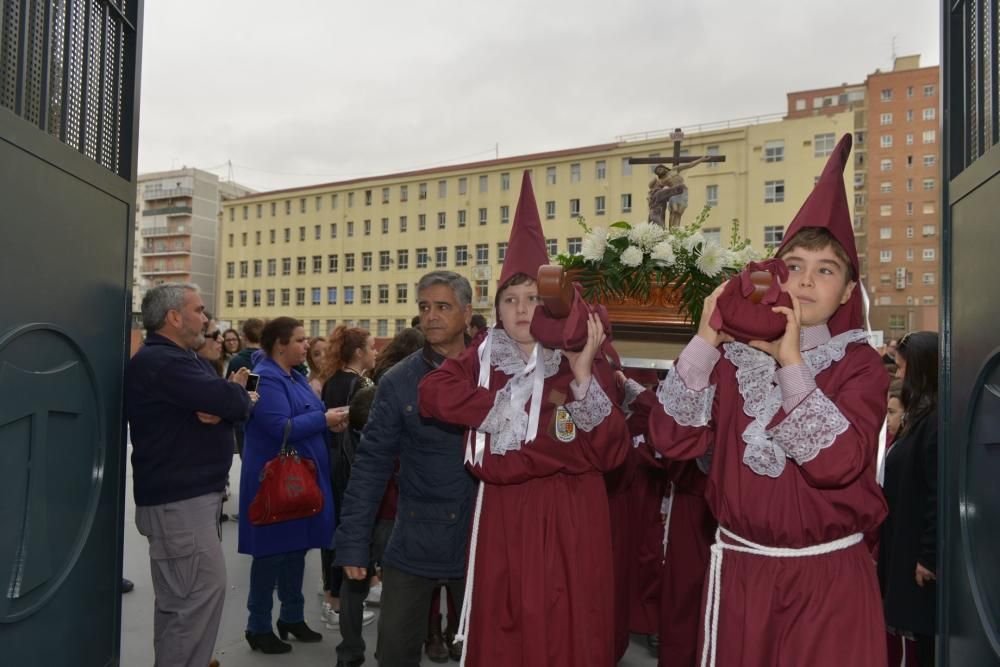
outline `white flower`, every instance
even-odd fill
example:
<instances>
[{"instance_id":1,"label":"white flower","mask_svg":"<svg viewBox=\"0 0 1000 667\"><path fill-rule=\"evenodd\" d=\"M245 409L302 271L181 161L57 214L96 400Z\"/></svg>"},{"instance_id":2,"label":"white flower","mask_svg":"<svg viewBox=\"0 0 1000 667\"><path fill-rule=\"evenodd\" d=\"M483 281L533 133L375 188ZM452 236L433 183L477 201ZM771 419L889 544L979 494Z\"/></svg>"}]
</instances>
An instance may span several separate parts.
<instances>
[{"instance_id":1,"label":"white flower","mask_svg":"<svg viewBox=\"0 0 1000 667\"><path fill-rule=\"evenodd\" d=\"M733 254L733 260L734 262L733 266L739 267L743 267L752 262L759 261L763 256L754 248L749 244L742 249Z\"/></svg>"},{"instance_id":2,"label":"white flower","mask_svg":"<svg viewBox=\"0 0 1000 667\"><path fill-rule=\"evenodd\" d=\"M700 255L695 262L697 268L704 274L709 277L713 277L719 274L731 259L729 251L718 244L712 243L704 245Z\"/></svg>"},{"instance_id":3,"label":"white flower","mask_svg":"<svg viewBox=\"0 0 1000 667\"><path fill-rule=\"evenodd\" d=\"M620 227L610 227L608 231L608 240L615 240L627 236L630 230Z\"/></svg>"},{"instance_id":4,"label":"white flower","mask_svg":"<svg viewBox=\"0 0 1000 667\"><path fill-rule=\"evenodd\" d=\"M630 241L645 251L649 251L656 245L665 238L666 232L662 227L646 222L645 222L638 225L629 231L628 236Z\"/></svg>"},{"instance_id":5,"label":"white flower","mask_svg":"<svg viewBox=\"0 0 1000 667\"><path fill-rule=\"evenodd\" d=\"M642 251L638 246L631 245L623 251L620 258L623 265L631 267L637 267L643 262L643 255Z\"/></svg>"},{"instance_id":6,"label":"white flower","mask_svg":"<svg viewBox=\"0 0 1000 667\"><path fill-rule=\"evenodd\" d=\"M689 236L683 240L682 245L687 252L692 252L700 245L704 243L705 239L702 233L698 231Z\"/></svg>"},{"instance_id":7,"label":"white flower","mask_svg":"<svg viewBox=\"0 0 1000 667\"><path fill-rule=\"evenodd\" d=\"M651 259L664 266L671 266L675 263L676 259L673 247L669 240L663 240L655 245L652 249L651 255Z\"/></svg>"},{"instance_id":8,"label":"white flower","mask_svg":"<svg viewBox=\"0 0 1000 667\"><path fill-rule=\"evenodd\" d=\"M588 234L584 238L581 245L581 254L585 260L589 261L598 262L602 261L605 253L608 235L606 230L600 227L596 227Z\"/></svg>"}]
</instances>

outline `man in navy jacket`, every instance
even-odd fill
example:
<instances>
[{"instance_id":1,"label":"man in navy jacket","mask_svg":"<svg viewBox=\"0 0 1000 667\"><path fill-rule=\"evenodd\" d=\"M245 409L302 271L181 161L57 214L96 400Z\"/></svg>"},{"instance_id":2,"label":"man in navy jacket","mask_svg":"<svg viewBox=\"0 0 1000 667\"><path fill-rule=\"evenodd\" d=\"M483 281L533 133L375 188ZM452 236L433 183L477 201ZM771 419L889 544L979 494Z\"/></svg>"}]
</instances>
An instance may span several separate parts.
<instances>
[{"instance_id":1,"label":"man in navy jacket","mask_svg":"<svg viewBox=\"0 0 1000 667\"><path fill-rule=\"evenodd\" d=\"M251 400L244 387L248 371L240 371L228 382L203 365L194 352L204 341L203 329L208 320L196 285L168 283L151 288L142 299L142 315L147 334L145 344L127 365L125 380L126 409L130 427L137 529L149 540L151 568L155 595L154 644L157 665L208 665L211 660L224 602L226 577L219 522L223 493L233 454L233 423L247 419Z\"/></svg>"},{"instance_id":2,"label":"man in navy jacket","mask_svg":"<svg viewBox=\"0 0 1000 667\"><path fill-rule=\"evenodd\" d=\"M437 271L425 275L417 286L421 327L428 345L401 361L381 378L346 489L335 541L335 564L342 565L349 579L366 580L375 515L398 456L400 461L398 510L395 524L383 557L383 581L377 652L380 666L419 666L433 589L446 579L457 601L463 598L467 546L476 482L463 467L462 428L421 417L417 405L417 387L421 378L449 357L458 356L466 348L465 332L471 317L471 287L466 279L453 272ZM338 647L338 667L355 667L364 661L364 646L352 656Z\"/></svg>"}]
</instances>

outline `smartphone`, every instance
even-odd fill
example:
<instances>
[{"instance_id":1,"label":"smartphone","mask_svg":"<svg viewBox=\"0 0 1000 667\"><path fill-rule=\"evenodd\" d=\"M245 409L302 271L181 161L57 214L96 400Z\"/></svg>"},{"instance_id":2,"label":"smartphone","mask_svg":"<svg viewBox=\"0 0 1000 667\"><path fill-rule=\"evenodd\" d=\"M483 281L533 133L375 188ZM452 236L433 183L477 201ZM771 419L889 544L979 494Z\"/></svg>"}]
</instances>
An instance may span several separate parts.
<instances>
[{"instance_id":1,"label":"smartphone","mask_svg":"<svg viewBox=\"0 0 1000 667\"><path fill-rule=\"evenodd\" d=\"M258 391L257 390L260 378L258 374L249 373L245 387L248 392Z\"/></svg>"}]
</instances>

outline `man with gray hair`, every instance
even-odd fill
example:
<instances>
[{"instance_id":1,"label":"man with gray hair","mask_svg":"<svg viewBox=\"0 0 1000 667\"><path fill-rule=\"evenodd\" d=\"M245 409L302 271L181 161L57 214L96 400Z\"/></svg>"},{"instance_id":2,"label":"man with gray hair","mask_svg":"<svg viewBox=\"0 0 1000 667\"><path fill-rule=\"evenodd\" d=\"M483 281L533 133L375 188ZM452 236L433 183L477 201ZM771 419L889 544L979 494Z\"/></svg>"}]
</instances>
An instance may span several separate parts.
<instances>
[{"instance_id":1,"label":"man with gray hair","mask_svg":"<svg viewBox=\"0 0 1000 667\"><path fill-rule=\"evenodd\" d=\"M251 400L245 388L247 373L244 369L226 381L201 362L194 351L204 343L205 307L196 285L169 282L150 289L142 300L142 320L147 333L145 344L127 365L125 377L125 406L130 427L137 528L148 540L155 600L154 631L155 666L160 667L189 667L210 665L224 603L226 576L219 521L224 489L233 454L233 424L247 418Z\"/></svg>"},{"instance_id":2,"label":"man with gray hair","mask_svg":"<svg viewBox=\"0 0 1000 667\"><path fill-rule=\"evenodd\" d=\"M453 272L436 271L423 276L417 287L421 330L426 336L426 346L396 364L381 377L344 497L336 538L335 564L343 566L348 580L367 582L370 564L370 547L376 512L397 458L400 462L398 507L394 528L383 556L381 611L379 620L377 655L380 666L419 666L433 588L446 580L456 600L463 599L467 544L476 483L464 467L461 443L463 428L420 417L416 391L422 377L448 359L459 356L467 346L466 330L471 318L471 287L465 278ZM347 646L345 641L337 647L338 667L356 667L364 661L365 645Z\"/></svg>"}]
</instances>

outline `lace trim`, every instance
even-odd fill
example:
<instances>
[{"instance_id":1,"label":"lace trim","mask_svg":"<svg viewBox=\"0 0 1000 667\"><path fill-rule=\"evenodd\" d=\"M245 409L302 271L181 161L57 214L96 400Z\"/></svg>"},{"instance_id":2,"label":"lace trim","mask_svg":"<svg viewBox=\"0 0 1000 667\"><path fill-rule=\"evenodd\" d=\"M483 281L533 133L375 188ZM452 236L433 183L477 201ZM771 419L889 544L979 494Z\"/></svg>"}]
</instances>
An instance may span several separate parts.
<instances>
[{"instance_id":1,"label":"lace trim","mask_svg":"<svg viewBox=\"0 0 1000 667\"><path fill-rule=\"evenodd\" d=\"M523 358L519 347L503 329L494 329L491 349L490 364L508 376L518 375L524 372L527 363ZM547 379L558 372L562 357L561 351L543 348L544 368L544 375Z\"/></svg>"},{"instance_id":2,"label":"lace trim","mask_svg":"<svg viewBox=\"0 0 1000 667\"><path fill-rule=\"evenodd\" d=\"M769 431L768 435L772 440L786 455L801 465L813 460L822 450L831 446L838 436L847 430L850 424L832 401L817 388L793 410L779 425Z\"/></svg>"},{"instance_id":3,"label":"lace trim","mask_svg":"<svg viewBox=\"0 0 1000 667\"><path fill-rule=\"evenodd\" d=\"M645 390L644 386L632 379L628 379L623 387L624 399L622 405L622 409L626 416L631 416L631 411L630 407L633 401Z\"/></svg>"},{"instance_id":4,"label":"lace trim","mask_svg":"<svg viewBox=\"0 0 1000 667\"><path fill-rule=\"evenodd\" d=\"M797 406L776 429L768 432L766 427L782 407L782 393L776 378L777 364L773 357L762 351L741 343L728 343L724 345L725 357L735 365L739 391L744 403L744 412L753 420L743 432L742 438L746 445L742 461L758 475L778 478L784 470L786 458L791 457L800 463L810 460L823 448L829 446L840 432L833 435L825 445L818 447L805 443L798 445L783 437L776 439L775 435L804 404ZM848 344L868 340L867 333L858 329L839 334L825 343L803 353L803 359L814 376L827 369L834 362L843 359ZM796 450L802 448L809 457L801 460L789 451L789 446ZM812 392L822 397L843 420L835 405L820 392ZM789 430L787 438L799 431Z\"/></svg>"},{"instance_id":5,"label":"lace trim","mask_svg":"<svg viewBox=\"0 0 1000 667\"><path fill-rule=\"evenodd\" d=\"M585 432L590 432L595 428L607 417L612 413L612 402L596 379L592 378L586 395L583 399L566 403L564 407L569 411L574 423Z\"/></svg>"},{"instance_id":6,"label":"lace trim","mask_svg":"<svg viewBox=\"0 0 1000 667\"><path fill-rule=\"evenodd\" d=\"M503 455L509 451L519 450L527 436L528 422L528 415L524 408L524 400L517 404L514 399L517 380L512 380L496 393L494 405L477 430L490 434L490 451L494 454Z\"/></svg>"},{"instance_id":7,"label":"lace trim","mask_svg":"<svg viewBox=\"0 0 1000 667\"><path fill-rule=\"evenodd\" d=\"M657 397L665 411L669 415L681 426L702 427L709 423L716 388L714 384L702 390L696 391L687 388L676 369L671 369L666 377L660 384L657 391Z\"/></svg>"}]
</instances>

